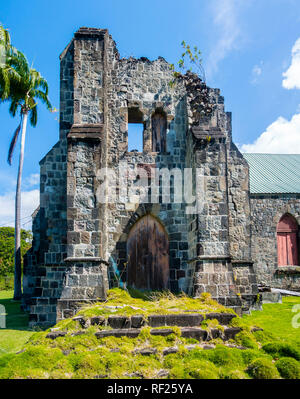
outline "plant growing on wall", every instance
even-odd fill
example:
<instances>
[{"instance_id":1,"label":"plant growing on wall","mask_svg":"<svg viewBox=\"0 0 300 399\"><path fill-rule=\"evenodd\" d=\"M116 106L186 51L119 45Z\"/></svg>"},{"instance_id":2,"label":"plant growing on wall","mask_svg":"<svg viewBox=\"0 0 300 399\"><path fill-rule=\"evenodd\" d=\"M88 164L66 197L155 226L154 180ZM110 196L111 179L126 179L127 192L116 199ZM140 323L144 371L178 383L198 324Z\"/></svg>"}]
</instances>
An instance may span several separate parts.
<instances>
[{"instance_id":1,"label":"plant growing on wall","mask_svg":"<svg viewBox=\"0 0 300 399\"><path fill-rule=\"evenodd\" d=\"M191 48L191 46L182 41L181 45L183 49L183 52L178 62L178 67L181 72L175 71L175 65L171 63L170 68L173 73L173 79L168 83L172 89L178 81L183 81L186 87L188 95L188 99L193 116L193 124L197 125L201 117L211 115L214 108L213 104L211 104L209 96L209 89L206 84L205 71L202 64L201 53L197 46Z\"/></svg>"}]
</instances>

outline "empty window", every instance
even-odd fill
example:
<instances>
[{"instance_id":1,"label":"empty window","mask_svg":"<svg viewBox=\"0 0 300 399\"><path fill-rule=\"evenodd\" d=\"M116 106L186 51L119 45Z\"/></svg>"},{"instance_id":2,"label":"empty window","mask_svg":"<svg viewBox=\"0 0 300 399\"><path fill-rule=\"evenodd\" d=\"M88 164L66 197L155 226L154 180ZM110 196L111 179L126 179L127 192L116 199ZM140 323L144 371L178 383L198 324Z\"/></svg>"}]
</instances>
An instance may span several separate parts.
<instances>
[{"instance_id":1,"label":"empty window","mask_svg":"<svg viewBox=\"0 0 300 399\"><path fill-rule=\"evenodd\" d=\"M278 262L278 266L289 266L298 265L298 236L298 224L295 218L291 215L285 214L280 220L277 226L277 240Z\"/></svg>"},{"instance_id":2,"label":"empty window","mask_svg":"<svg viewBox=\"0 0 300 399\"><path fill-rule=\"evenodd\" d=\"M154 115L152 117L152 151L155 152L166 152L166 139L167 123L165 113L156 111Z\"/></svg>"},{"instance_id":3,"label":"empty window","mask_svg":"<svg viewBox=\"0 0 300 399\"><path fill-rule=\"evenodd\" d=\"M128 123L128 151L130 152L134 151L143 152L143 131L144 127L143 124L133 123Z\"/></svg>"},{"instance_id":4,"label":"empty window","mask_svg":"<svg viewBox=\"0 0 300 399\"><path fill-rule=\"evenodd\" d=\"M142 111L141 113L138 108L129 108L128 111L128 151L130 152L134 151L143 152L143 134L144 130L143 117Z\"/></svg>"}]
</instances>

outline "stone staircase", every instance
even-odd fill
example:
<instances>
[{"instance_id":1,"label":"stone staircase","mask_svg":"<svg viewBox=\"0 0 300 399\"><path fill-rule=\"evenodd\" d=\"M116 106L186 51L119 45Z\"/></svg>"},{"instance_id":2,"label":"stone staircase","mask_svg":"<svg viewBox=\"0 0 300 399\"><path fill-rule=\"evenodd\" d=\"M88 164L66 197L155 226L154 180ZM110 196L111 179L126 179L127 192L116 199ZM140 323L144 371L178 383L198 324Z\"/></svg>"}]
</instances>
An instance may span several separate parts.
<instances>
[{"instance_id":1,"label":"stone staircase","mask_svg":"<svg viewBox=\"0 0 300 399\"><path fill-rule=\"evenodd\" d=\"M122 337L137 338L144 327L149 327L151 335L165 337L174 333L174 327L179 328L181 338L193 338L203 343L215 339L220 338L225 342L236 337L242 328L229 326L231 320L237 316L231 313L210 313L204 314L188 312L188 313L164 314L166 315L158 314L150 315L146 317L142 315L124 316L111 316L107 317L101 316L96 316L89 318L77 316L72 319L80 324L81 330L72 333L71 335L75 335L84 334L86 329L91 326L99 326L99 330L95 334L96 338L115 337ZM49 332L46 338L54 339L69 334L65 331L54 331ZM204 328L201 324L205 321L209 322L211 320L217 320L219 324L210 328Z\"/></svg>"}]
</instances>

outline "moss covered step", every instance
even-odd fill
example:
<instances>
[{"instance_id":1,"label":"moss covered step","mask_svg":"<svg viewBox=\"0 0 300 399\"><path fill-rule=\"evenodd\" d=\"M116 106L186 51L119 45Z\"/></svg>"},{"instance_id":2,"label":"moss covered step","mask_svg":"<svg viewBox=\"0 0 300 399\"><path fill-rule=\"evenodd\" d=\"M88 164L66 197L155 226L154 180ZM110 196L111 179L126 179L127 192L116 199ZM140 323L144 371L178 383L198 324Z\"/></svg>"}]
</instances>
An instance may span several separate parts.
<instances>
[{"instance_id":1,"label":"moss covered step","mask_svg":"<svg viewBox=\"0 0 300 399\"><path fill-rule=\"evenodd\" d=\"M72 319L78 321L83 328L93 325L108 326L114 329L121 329L140 328L145 326L156 327L176 326L181 327L193 327L200 326L204 320L217 320L222 325L228 325L236 315L232 313L209 313L205 314L195 313L177 313L173 314L167 314L163 315L159 314L155 314L147 316L142 315L124 316L110 316L106 318L103 316L95 316L88 319L82 316L78 316Z\"/></svg>"},{"instance_id":2,"label":"moss covered step","mask_svg":"<svg viewBox=\"0 0 300 399\"><path fill-rule=\"evenodd\" d=\"M181 338L191 338L195 339L199 341L209 341L213 339L220 338L225 341L236 338L235 337L242 329L238 327L229 327L221 328L203 329L199 327L184 327L179 329ZM118 329L104 330L96 332L95 335L99 339L113 336L116 337L123 337L136 338L140 333L142 329L132 328L127 329ZM166 336L179 333L171 328L156 328L150 330L150 334L154 336Z\"/></svg>"}]
</instances>

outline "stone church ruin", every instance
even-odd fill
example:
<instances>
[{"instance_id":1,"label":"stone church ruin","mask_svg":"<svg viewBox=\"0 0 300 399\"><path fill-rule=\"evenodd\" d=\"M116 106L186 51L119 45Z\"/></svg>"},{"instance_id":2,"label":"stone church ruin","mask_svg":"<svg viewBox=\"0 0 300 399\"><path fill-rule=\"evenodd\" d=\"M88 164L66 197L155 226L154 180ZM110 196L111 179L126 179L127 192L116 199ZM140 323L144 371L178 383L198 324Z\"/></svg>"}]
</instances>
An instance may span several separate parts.
<instances>
[{"instance_id":1,"label":"stone church ruin","mask_svg":"<svg viewBox=\"0 0 300 399\"><path fill-rule=\"evenodd\" d=\"M35 213L33 223L33 248L26 256L24 270L24 306L30 313L30 325L51 325L61 319L72 316L82 304L104 299L109 288L120 284L144 290L169 290L175 293L183 292L196 297L207 291L218 301L241 312L259 305L258 283L300 290L300 281L297 269L299 253L300 190L293 192L250 192L249 167L257 161L243 156L232 141L231 113L225 112L224 101L219 89L207 89L211 113L202 113L197 98L206 87L196 75L187 75L187 82L180 81L172 88L169 83L172 79L172 71L168 63L161 57L153 61L146 59L120 58L116 45L106 29L80 28L60 56L60 113L59 140L40 162L40 207ZM169 175L169 197L161 184L165 170L189 171L182 185L182 199L189 190L194 199L193 203L175 199L179 186L174 172ZM143 147L141 152L128 150L128 124L140 124ZM150 179L157 172L156 186L151 186ZM98 194L103 188L107 189L101 201ZM280 247L280 261L278 266L277 239ZM114 178L102 174L103 170L110 171ZM151 201L151 194L156 190L156 201ZM139 201L131 200L137 190ZM126 164L126 169L119 167Z\"/></svg>"}]
</instances>

